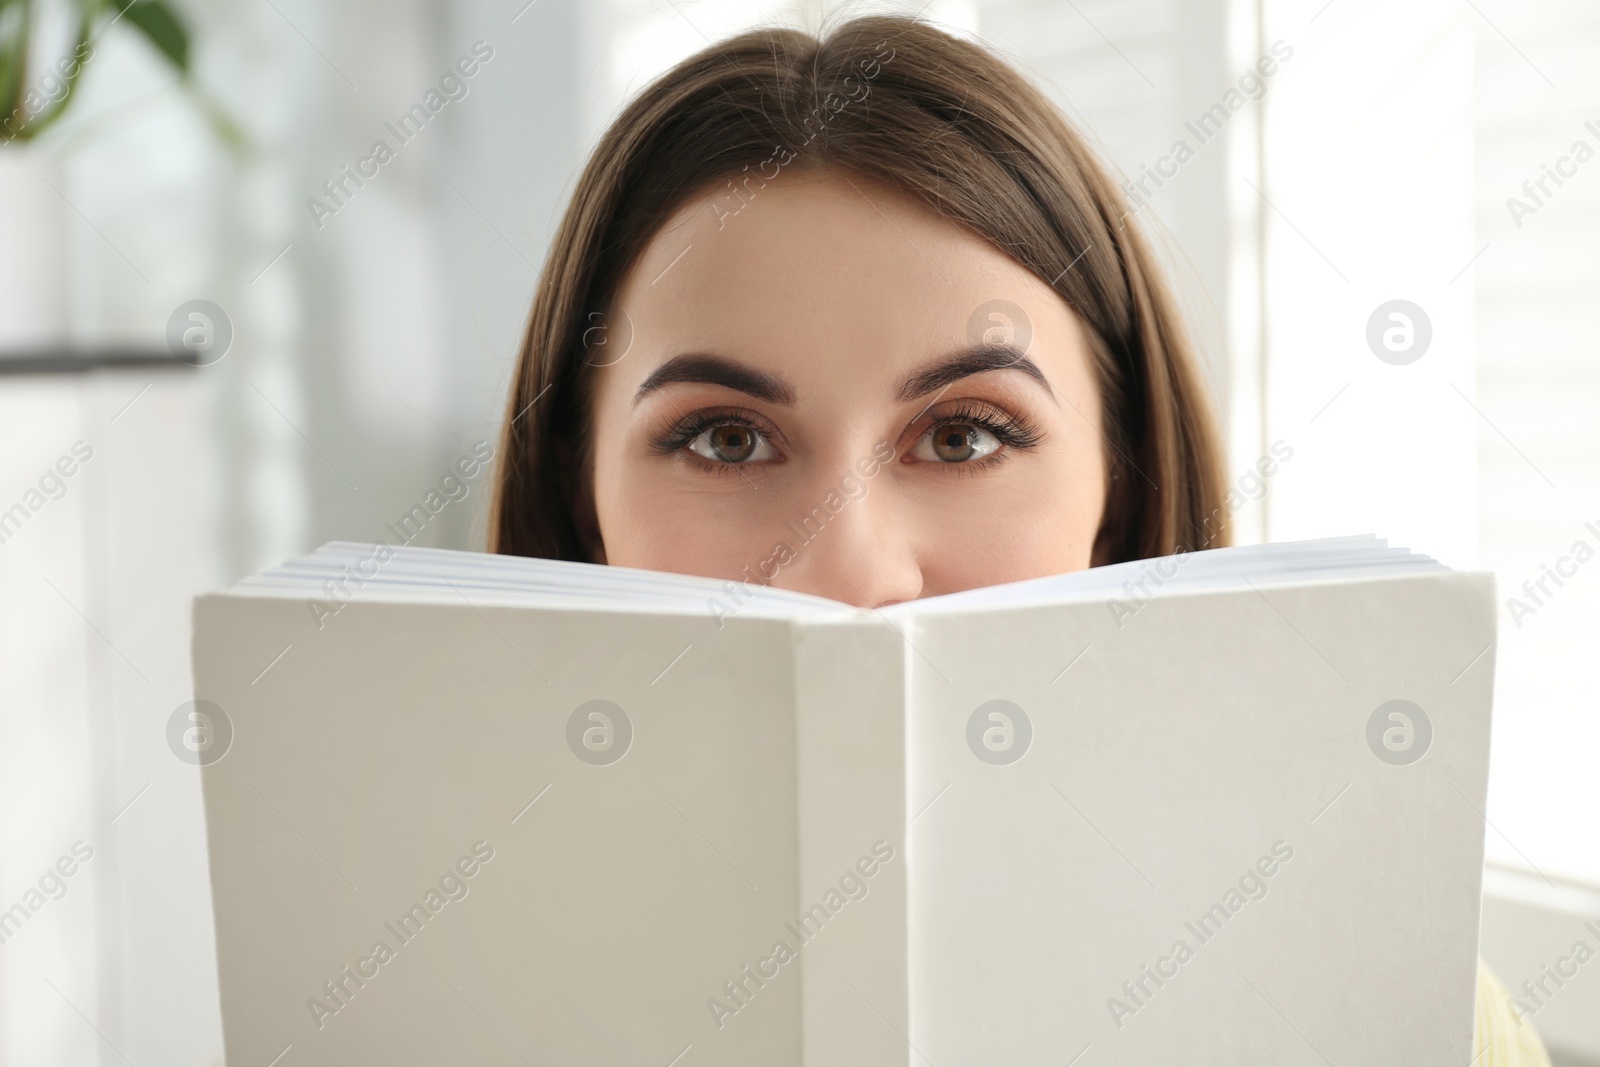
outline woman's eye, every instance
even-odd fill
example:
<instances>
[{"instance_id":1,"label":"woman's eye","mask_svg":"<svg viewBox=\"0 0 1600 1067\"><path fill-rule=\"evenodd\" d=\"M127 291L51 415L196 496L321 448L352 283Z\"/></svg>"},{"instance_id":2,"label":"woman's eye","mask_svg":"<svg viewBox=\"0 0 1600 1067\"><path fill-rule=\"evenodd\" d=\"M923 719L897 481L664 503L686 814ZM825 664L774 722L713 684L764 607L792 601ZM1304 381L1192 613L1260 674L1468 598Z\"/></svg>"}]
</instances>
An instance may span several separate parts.
<instances>
[{"instance_id":1,"label":"woman's eye","mask_svg":"<svg viewBox=\"0 0 1600 1067\"><path fill-rule=\"evenodd\" d=\"M694 437L686 446L695 454L710 461L734 464L761 461L772 458L776 453L772 445L757 431L748 426L737 423L724 423L709 427Z\"/></svg>"},{"instance_id":2,"label":"woman's eye","mask_svg":"<svg viewBox=\"0 0 1600 1067\"><path fill-rule=\"evenodd\" d=\"M960 422L946 422L933 425L914 445L910 453L916 460L947 463L960 463L982 458L997 450L1001 443L991 431L975 424Z\"/></svg>"}]
</instances>

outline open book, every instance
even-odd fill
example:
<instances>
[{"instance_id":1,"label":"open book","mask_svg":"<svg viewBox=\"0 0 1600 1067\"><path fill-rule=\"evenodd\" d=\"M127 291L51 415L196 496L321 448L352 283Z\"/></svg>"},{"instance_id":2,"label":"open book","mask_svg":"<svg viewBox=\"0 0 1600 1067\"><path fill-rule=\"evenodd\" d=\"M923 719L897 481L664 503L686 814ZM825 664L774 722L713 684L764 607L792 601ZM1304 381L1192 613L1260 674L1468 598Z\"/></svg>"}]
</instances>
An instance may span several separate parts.
<instances>
[{"instance_id":1,"label":"open book","mask_svg":"<svg viewBox=\"0 0 1600 1067\"><path fill-rule=\"evenodd\" d=\"M1198 552L958 593L871 610L772 588L622 568L417 548L335 543L195 602L195 724L180 740L203 773L227 1062L318 1064L1080 1064L1466 1064L1470 1055L1495 628L1492 580L1365 537Z\"/></svg>"}]
</instances>

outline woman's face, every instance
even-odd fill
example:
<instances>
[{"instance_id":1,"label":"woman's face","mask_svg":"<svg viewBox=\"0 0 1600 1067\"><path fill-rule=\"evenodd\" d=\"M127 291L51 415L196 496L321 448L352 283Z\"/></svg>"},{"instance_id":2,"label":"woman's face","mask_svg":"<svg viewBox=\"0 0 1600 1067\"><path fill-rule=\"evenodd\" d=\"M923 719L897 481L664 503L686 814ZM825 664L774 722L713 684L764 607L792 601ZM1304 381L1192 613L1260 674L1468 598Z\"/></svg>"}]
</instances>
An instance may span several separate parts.
<instances>
[{"instance_id":1,"label":"woman's face","mask_svg":"<svg viewBox=\"0 0 1600 1067\"><path fill-rule=\"evenodd\" d=\"M593 489L599 539L595 558L611 564L770 584L870 607L1087 567L1106 492L1101 407L1083 325L1052 289L985 241L885 187L830 171L787 172L740 202L721 184L690 201L655 237L621 288L601 344L590 344L588 359L599 367L593 403Z\"/></svg>"}]
</instances>

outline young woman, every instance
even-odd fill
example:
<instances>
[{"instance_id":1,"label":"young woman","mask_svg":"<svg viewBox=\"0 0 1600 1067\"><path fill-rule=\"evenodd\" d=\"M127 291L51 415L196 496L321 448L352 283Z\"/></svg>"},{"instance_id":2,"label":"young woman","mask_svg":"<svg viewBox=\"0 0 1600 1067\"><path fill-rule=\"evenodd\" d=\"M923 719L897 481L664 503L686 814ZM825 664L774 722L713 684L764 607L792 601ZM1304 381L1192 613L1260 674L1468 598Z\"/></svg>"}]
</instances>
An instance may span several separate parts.
<instances>
[{"instance_id":1,"label":"young woman","mask_svg":"<svg viewBox=\"0 0 1600 1067\"><path fill-rule=\"evenodd\" d=\"M756 581L871 606L1229 542L1221 448L1191 345L1128 203L1084 142L1033 86L992 53L909 19L854 20L820 40L789 30L749 32L680 63L623 111L589 160L547 258L513 380L491 527L492 550ZM1536 1035L1509 1013L1506 993L1480 969L1475 1065L1547 1064Z\"/></svg>"}]
</instances>

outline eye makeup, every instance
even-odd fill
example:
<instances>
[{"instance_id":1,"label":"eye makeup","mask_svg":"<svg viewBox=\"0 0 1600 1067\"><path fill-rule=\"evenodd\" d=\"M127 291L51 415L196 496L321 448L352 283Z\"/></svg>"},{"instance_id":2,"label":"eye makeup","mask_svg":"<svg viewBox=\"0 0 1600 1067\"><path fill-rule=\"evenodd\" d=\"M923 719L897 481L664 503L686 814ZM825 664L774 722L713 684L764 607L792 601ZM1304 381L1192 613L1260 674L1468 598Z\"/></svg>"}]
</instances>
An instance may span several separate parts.
<instances>
[{"instance_id":1,"label":"eye makeup","mask_svg":"<svg viewBox=\"0 0 1600 1067\"><path fill-rule=\"evenodd\" d=\"M958 468L957 473L976 474L1005 459L1011 451L1032 449L1044 439L1044 433L1028 416L1012 413L991 402L967 397L923 413L903 437L901 451L909 460L945 468ZM677 457L708 473L729 473L732 469L784 462L782 434L767 420L749 409L713 407L683 415L647 442L651 454ZM935 441L935 432L949 428L942 441Z\"/></svg>"}]
</instances>

